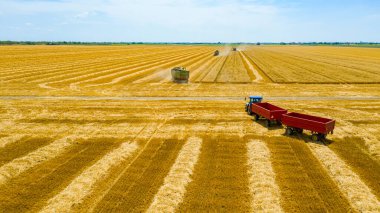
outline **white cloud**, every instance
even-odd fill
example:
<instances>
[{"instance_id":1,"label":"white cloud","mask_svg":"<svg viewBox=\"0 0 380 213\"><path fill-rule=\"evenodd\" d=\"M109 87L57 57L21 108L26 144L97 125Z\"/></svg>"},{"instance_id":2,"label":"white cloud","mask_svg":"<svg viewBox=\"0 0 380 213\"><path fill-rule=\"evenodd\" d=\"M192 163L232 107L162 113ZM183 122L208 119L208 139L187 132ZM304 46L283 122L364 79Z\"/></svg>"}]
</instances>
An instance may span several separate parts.
<instances>
[{"instance_id":1,"label":"white cloud","mask_svg":"<svg viewBox=\"0 0 380 213\"><path fill-rule=\"evenodd\" d=\"M79 19L83 18L87 18L90 14L90 12L86 11L81 13L80 13L74 16L74 17Z\"/></svg>"},{"instance_id":2,"label":"white cloud","mask_svg":"<svg viewBox=\"0 0 380 213\"><path fill-rule=\"evenodd\" d=\"M25 32L18 35L27 37L33 35L37 40L68 39L72 40L125 41L223 41L227 42L238 41L295 41L346 40L354 35L361 40L378 40L379 30L374 27L380 18L375 6L371 7L370 3L363 3L374 10L362 12L351 5L343 10L341 6L328 3L324 5L298 0L283 1L277 0L0 0L0 15L3 27L20 26ZM30 23L44 30L54 28L54 33L39 34L35 32L31 33L32 27L26 27L25 23ZM12 38L16 33L11 30L4 30L0 30L0 36L5 35ZM353 22L363 30L351 32ZM322 10L328 6L332 13Z\"/></svg>"}]
</instances>

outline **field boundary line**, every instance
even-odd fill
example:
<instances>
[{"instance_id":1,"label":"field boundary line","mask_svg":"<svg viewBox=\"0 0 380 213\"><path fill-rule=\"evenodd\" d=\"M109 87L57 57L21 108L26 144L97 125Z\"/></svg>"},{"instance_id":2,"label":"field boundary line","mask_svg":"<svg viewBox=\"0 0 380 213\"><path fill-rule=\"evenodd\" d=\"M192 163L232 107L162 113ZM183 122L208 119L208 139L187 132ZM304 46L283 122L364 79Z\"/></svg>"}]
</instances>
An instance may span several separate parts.
<instances>
[{"instance_id":1,"label":"field boundary line","mask_svg":"<svg viewBox=\"0 0 380 213\"><path fill-rule=\"evenodd\" d=\"M258 212L262 211L271 212L285 212L282 208L280 203L281 195L280 190L277 184L275 179L276 175L272 168L271 157L270 151L266 144L260 140L251 140L247 143L248 167L249 181L250 185L249 186L251 193L252 198L251 207L253 212Z\"/></svg>"},{"instance_id":2,"label":"field boundary line","mask_svg":"<svg viewBox=\"0 0 380 213\"><path fill-rule=\"evenodd\" d=\"M186 192L186 188L192 180L191 176L192 176L194 168L198 160L200 154L203 141L201 138L195 137L190 137L180 151L176 160L165 179L163 184L155 196L147 212L174 212L179 204L183 201L183 198Z\"/></svg>"}]
</instances>

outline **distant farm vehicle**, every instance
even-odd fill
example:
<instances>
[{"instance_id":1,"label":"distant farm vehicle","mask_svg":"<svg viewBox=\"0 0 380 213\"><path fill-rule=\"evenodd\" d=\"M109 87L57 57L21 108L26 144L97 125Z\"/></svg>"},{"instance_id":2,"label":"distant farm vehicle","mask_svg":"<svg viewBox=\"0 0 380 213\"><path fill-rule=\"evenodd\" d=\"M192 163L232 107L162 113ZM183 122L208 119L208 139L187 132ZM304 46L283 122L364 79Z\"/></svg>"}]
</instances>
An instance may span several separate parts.
<instances>
[{"instance_id":1,"label":"distant farm vehicle","mask_svg":"<svg viewBox=\"0 0 380 213\"><path fill-rule=\"evenodd\" d=\"M235 47L231 50L236 51L237 51L237 48Z\"/></svg>"},{"instance_id":2,"label":"distant farm vehicle","mask_svg":"<svg viewBox=\"0 0 380 213\"><path fill-rule=\"evenodd\" d=\"M281 108L276 106L269 103L253 103L249 109L250 114L253 115L255 120L257 121L262 118L264 118L266 123L266 126L269 127L274 123L281 125L281 119L282 115L287 113L287 110Z\"/></svg>"},{"instance_id":3,"label":"distant farm vehicle","mask_svg":"<svg viewBox=\"0 0 380 213\"><path fill-rule=\"evenodd\" d=\"M176 67L171 70L172 80L173 82L178 83L188 83L189 75L190 72L185 69L187 68L181 67Z\"/></svg>"},{"instance_id":4,"label":"distant farm vehicle","mask_svg":"<svg viewBox=\"0 0 380 213\"><path fill-rule=\"evenodd\" d=\"M214 56L219 56L220 53L219 50L217 50L214 52Z\"/></svg>"},{"instance_id":5,"label":"distant farm vehicle","mask_svg":"<svg viewBox=\"0 0 380 213\"><path fill-rule=\"evenodd\" d=\"M291 135L295 133L302 133L304 129L311 131L312 135L312 141L318 141L326 139L327 134L331 133L332 135L335 125L335 120L314 116L291 112L293 113L284 114L281 119L282 123L286 126L286 134Z\"/></svg>"}]
</instances>

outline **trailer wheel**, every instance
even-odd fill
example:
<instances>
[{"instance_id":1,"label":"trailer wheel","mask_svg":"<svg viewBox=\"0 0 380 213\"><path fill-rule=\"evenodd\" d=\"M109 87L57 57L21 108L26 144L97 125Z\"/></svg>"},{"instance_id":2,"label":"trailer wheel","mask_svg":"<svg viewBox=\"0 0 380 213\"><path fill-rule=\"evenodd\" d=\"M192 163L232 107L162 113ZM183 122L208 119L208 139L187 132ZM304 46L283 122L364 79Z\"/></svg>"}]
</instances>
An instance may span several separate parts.
<instances>
[{"instance_id":1,"label":"trailer wheel","mask_svg":"<svg viewBox=\"0 0 380 213\"><path fill-rule=\"evenodd\" d=\"M254 115L254 120L257 121L259 120L259 115L255 114Z\"/></svg>"},{"instance_id":2,"label":"trailer wheel","mask_svg":"<svg viewBox=\"0 0 380 213\"><path fill-rule=\"evenodd\" d=\"M314 133L311 137L312 140L316 142L317 141L319 140L319 135L315 134Z\"/></svg>"},{"instance_id":3,"label":"trailer wheel","mask_svg":"<svg viewBox=\"0 0 380 213\"><path fill-rule=\"evenodd\" d=\"M267 119L266 122L266 126L269 127L271 126L271 121Z\"/></svg>"},{"instance_id":4,"label":"trailer wheel","mask_svg":"<svg viewBox=\"0 0 380 213\"><path fill-rule=\"evenodd\" d=\"M286 133L285 131L286 135L290 135L289 136L293 134L293 132L292 128L288 127L286 129Z\"/></svg>"},{"instance_id":5,"label":"trailer wheel","mask_svg":"<svg viewBox=\"0 0 380 213\"><path fill-rule=\"evenodd\" d=\"M303 129L296 129L297 133L302 134L303 133Z\"/></svg>"},{"instance_id":6,"label":"trailer wheel","mask_svg":"<svg viewBox=\"0 0 380 213\"><path fill-rule=\"evenodd\" d=\"M324 134L318 134L320 140L325 140L326 139L326 135Z\"/></svg>"}]
</instances>

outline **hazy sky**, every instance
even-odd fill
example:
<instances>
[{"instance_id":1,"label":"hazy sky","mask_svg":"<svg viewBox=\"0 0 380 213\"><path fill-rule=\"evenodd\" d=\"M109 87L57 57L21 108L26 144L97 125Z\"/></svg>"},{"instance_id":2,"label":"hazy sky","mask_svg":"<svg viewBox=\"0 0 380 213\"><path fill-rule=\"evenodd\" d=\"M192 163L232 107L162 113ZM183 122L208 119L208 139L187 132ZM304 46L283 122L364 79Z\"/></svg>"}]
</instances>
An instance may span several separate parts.
<instances>
[{"instance_id":1,"label":"hazy sky","mask_svg":"<svg viewBox=\"0 0 380 213\"><path fill-rule=\"evenodd\" d=\"M333 41L367 41L380 42L380 0L374 0L240 0L78 0L0 0L0 40L86 41L114 41L175 42L248 42Z\"/></svg>"}]
</instances>

